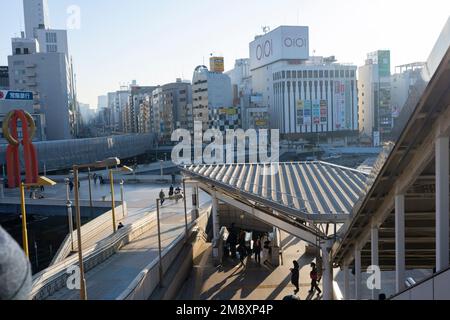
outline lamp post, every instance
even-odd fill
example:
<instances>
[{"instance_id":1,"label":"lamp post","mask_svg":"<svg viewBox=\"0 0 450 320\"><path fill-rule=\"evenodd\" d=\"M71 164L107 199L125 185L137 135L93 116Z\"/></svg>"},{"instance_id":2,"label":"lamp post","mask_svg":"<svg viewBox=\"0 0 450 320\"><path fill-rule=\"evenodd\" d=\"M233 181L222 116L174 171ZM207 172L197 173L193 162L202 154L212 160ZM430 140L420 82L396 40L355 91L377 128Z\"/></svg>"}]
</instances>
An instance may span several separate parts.
<instances>
[{"instance_id":1,"label":"lamp post","mask_svg":"<svg viewBox=\"0 0 450 320\"><path fill-rule=\"evenodd\" d=\"M91 167L98 168L102 168L115 166L120 164L120 160L117 158L110 158L103 161L97 162L93 164L83 165L74 165L73 168L75 184L75 197L76 217L77 231L78 251L78 255L80 275L80 300L87 300L87 296L86 283L84 272L84 266L82 249L81 218L80 206L79 202L78 181L79 181L78 174L79 169L86 169Z\"/></svg>"},{"instance_id":2,"label":"lamp post","mask_svg":"<svg viewBox=\"0 0 450 320\"><path fill-rule=\"evenodd\" d=\"M158 238L158 242L159 262L159 275L160 279L159 284L161 288L162 286L163 275L162 260L162 256L161 239L160 220L160 205L161 199L158 198L156 201L157 209L157 222Z\"/></svg>"},{"instance_id":3,"label":"lamp post","mask_svg":"<svg viewBox=\"0 0 450 320\"><path fill-rule=\"evenodd\" d=\"M186 193L185 178L183 178L183 198L184 204L185 222L185 227L186 237L186 241L188 241L188 229L187 212Z\"/></svg>"},{"instance_id":4,"label":"lamp post","mask_svg":"<svg viewBox=\"0 0 450 320\"><path fill-rule=\"evenodd\" d=\"M20 185L21 210L22 218L22 234L23 248L25 253L28 258L29 256L28 236L27 223L26 215L25 192L25 187L29 188L45 186L53 186L57 183L45 177L39 177L37 183L26 184L22 182Z\"/></svg>"},{"instance_id":5,"label":"lamp post","mask_svg":"<svg viewBox=\"0 0 450 320\"><path fill-rule=\"evenodd\" d=\"M160 161L160 166L161 178L163 178L163 162L165 161L161 160Z\"/></svg>"},{"instance_id":6,"label":"lamp post","mask_svg":"<svg viewBox=\"0 0 450 320\"><path fill-rule=\"evenodd\" d=\"M125 218L125 214L124 199L124 180L122 179L120 183L121 198L122 208L122 218Z\"/></svg>"},{"instance_id":7,"label":"lamp post","mask_svg":"<svg viewBox=\"0 0 450 320\"><path fill-rule=\"evenodd\" d=\"M68 178L65 179L66 187L66 202L68 218L69 233L71 240L71 248L72 252L74 251L73 232L73 220L72 207L72 203L70 200L69 191L69 187L70 179Z\"/></svg>"},{"instance_id":8,"label":"lamp post","mask_svg":"<svg viewBox=\"0 0 450 320\"><path fill-rule=\"evenodd\" d=\"M113 221L113 228L114 234L117 230L116 221L115 209L115 205L114 184L114 177L113 173L116 172L135 172L130 167L126 166L123 166L119 169L110 169L109 172L110 183L111 197L112 217ZM123 183L121 183L121 187L122 205L122 207L124 202L123 195ZM123 216L124 214L124 208L123 210Z\"/></svg>"}]
</instances>

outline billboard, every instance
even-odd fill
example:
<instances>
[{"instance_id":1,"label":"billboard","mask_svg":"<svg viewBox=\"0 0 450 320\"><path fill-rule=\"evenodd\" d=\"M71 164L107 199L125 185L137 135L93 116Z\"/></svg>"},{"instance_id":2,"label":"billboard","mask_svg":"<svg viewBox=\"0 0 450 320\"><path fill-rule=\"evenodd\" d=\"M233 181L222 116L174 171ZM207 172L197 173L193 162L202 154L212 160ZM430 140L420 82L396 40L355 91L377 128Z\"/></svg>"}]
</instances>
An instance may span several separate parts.
<instances>
[{"instance_id":1,"label":"billboard","mask_svg":"<svg viewBox=\"0 0 450 320\"><path fill-rule=\"evenodd\" d=\"M250 44L250 66L251 70L254 70L274 62L281 60L305 60L309 59L309 28L300 26L282 26L262 36L258 37L252 42Z\"/></svg>"},{"instance_id":2,"label":"billboard","mask_svg":"<svg viewBox=\"0 0 450 320\"><path fill-rule=\"evenodd\" d=\"M325 125L328 123L328 104L327 100L321 100L320 103L320 124Z\"/></svg>"},{"instance_id":3,"label":"billboard","mask_svg":"<svg viewBox=\"0 0 450 320\"><path fill-rule=\"evenodd\" d=\"M337 130L342 130L346 128L346 123L345 100L345 83L341 81L335 81L334 100L334 129Z\"/></svg>"},{"instance_id":4,"label":"billboard","mask_svg":"<svg viewBox=\"0 0 450 320\"><path fill-rule=\"evenodd\" d=\"M211 57L210 60L210 71L212 72L223 73L225 69L224 66L224 58L222 57Z\"/></svg>"},{"instance_id":5,"label":"billboard","mask_svg":"<svg viewBox=\"0 0 450 320\"><path fill-rule=\"evenodd\" d=\"M304 103L304 124L307 125L311 125L312 121L312 104L311 100L305 100Z\"/></svg>"},{"instance_id":6,"label":"billboard","mask_svg":"<svg viewBox=\"0 0 450 320\"><path fill-rule=\"evenodd\" d=\"M15 100L28 101L32 101L33 99L33 92L19 91L0 90L0 100Z\"/></svg>"},{"instance_id":7,"label":"billboard","mask_svg":"<svg viewBox=\"0 0 450 320\"><path fill-rule=\"evenodd\" d=\"M320 101L316 100L315 99L312 103L312 110L313 120L313 124L318 125L320 124L321 120L321 116Z\"/></svg>"},{"instance_id":8,"label":"billboard","mask_svg":"<svg viewBox=\"0 0 450 320\"><path fill-rule=\"evenodd\" d=\"M302 100L298 100L297 103L297 125L299 126L303 126L304 124L304 101Z\"/></svg>"}]
</instances>

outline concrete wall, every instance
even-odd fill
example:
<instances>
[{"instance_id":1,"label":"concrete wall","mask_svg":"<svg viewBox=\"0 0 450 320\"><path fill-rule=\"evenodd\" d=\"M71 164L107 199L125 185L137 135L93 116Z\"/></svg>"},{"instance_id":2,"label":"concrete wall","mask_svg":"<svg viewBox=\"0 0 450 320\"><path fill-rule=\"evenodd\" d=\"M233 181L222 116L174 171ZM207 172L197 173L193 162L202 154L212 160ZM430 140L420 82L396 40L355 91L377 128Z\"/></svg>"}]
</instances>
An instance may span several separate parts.
<instances>
[{"instance_id":1,"label":"concrete wall","mask_svg":"<svg viewBox=\"0 0 450 320\"><path fill-rule=\"evenodd\" d=\"M450 269L441 273L428 280L422 282L408 290L392 298L392 300L450 300L450 291L449 287L450 281Z\"/></svg>"}]
</instances>

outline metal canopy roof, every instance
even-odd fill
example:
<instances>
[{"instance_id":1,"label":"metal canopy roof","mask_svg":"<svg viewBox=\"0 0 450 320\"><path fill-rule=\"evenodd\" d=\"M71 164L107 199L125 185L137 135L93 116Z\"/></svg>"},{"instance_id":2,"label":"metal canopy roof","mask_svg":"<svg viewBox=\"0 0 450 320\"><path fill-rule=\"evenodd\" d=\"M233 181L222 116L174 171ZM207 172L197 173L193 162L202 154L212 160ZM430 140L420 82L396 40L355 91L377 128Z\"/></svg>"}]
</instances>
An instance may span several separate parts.
<instances>
[{"instance_id":1,"label":"metal canopy roof","mask_svg":"<svg viewBox=\"0 0 450 320\"><path fill-rule=\"evenodd\" d=\"M322 162L293 162L291 163L248 164L193 165L184 168L184 172L188 175L207 182L225 187L230 191L236 192L245 197L281 212L312 222L345 222L355 203L366 190L367 175L359 171Z\"/></svg>"}]
</instances>

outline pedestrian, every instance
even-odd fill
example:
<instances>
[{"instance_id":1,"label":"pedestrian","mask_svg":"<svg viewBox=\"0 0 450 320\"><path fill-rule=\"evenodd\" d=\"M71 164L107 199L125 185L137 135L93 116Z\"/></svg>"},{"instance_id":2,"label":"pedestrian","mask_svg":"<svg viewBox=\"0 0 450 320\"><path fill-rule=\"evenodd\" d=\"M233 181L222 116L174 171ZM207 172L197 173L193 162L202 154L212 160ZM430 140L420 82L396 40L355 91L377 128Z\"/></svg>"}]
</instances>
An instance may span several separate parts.
<instances>
[{"instance_id":1,"label":"pedestrian","mask_svg":"<svg viewBox=\"0 0 450 320\"><path fill-rule=\"evenodd\" d=\"M172 197L174 194L174 188L172 184L169 189L169 197Z\"/></svg>"},{"instance_id":2,"label":"pedestrian","mask_svg":"<svg viewBox=\"0 0 450 320\"><path fill-rule=\"evenodd\" d=\"M120 222L117 229L119 230L125 227L124 226L122 223L123 222Z\"/></svg>"},{"instance_id":3,"label":"pedestrian","mask_svg":"<svg viewBox=\"0 0 450 320\"><path fill-rule=\"evenodd\" d=\"M267 236L264 242L263 241L263 246L264 264L268 263L271 264L270 257L271 259L271 251L270 247L271 243Z\"/></svg>"},{"instance_id":4,"label":"pedestrian","mask_svg":"<svg viewBox=\"0 0 450 320\"><path fill-rule=\"evenodd\" d=\"M293 261L294 268L292 268L290 269L291 273L291 282L295 287L294 294L296 295L299 291L299 269L300 269L299 265L297 261Z\"/></svg>"},{"instance_id":5,"label":"pedestrian","mask_svg":"<svg viewBox=\"0 0 450 320\"><path fill-rule=\"evenodd\" d=\"M78 190L80 190L81 185L79 179L78 182Z\"/></svg>"},{"instance_id":6,"label":"pedestrian","mask_svg":"<svg viewBox=\"0 0 450 320\"><path fill-rule=\"evenodd\" d=\"M314 292L314 290L317 290L318 294L319 297L321 293L322 292L318 285L319 278L319 274L315 263L311 263L311 265L310 265L312 269L310 273L311 283L311 288L309 292L311 294L315 293Z\"/></svg>"},{"instance_id":7,"label":"pedestrian","mask_svg":"<svg viewBox=\"0 0 450 320\"><path fill-rule=\"evenodd\" d=\"M237 232L234 223L233 222L229 231L229 235L227 241L230 247L230 251L231 255L232 258L236 258L236 254L237 236Z\"/></svg>"},{"instance_id":8,"label":"pedestrian","mask_svg":"<svg viewBox=\"0 0 450 320\"><path fill-rule=\"evenodd\" d=\"M45 188L42 184L40 187L40 191L43 192L45 191Z\"/></svg>"},{"instance_id":9,"label":"pedestrian","mask_svg":"<svg viewBox=\"0 0 450 320\"><path fill-rule=\"evenodd\" d=\"M70 192L72 192L74 187L74 185L73 181L70 181L69 184Z\"/></svg>"},{"instance_id":10,"label":"pedestrian","mask_svg":"<svg viewBox=\"0 0 450 320\"><path fill-rule=\"evenodd\" d=\"M259 237L255 242L254 244L254 248L253 248L255 256L255 262L259 264L261 264L261 248L262 250L261 241Z\"/></svg>"},{"instance_id":11,"label":"pedestrian","mask_svg":"<svg viewBox=\"0 0 450 320\"><path fill-rule=\"evenodd\" d=\"M96 173L95 172L93 176L94 184L97 184L98 177Z\"/></svg>"},{"instance_id":12,"label":"pedestrian","mask_svg":"<svg viewBox=\"0 0 450 320\"><path fill-rule=\"evenodd\" d=\"M244 263L246 256L246 248L244 244L240 243L238 247L238 251L241 265L243 268L245 265L245 263Z\"/></svg>"},{"instance_id":13,"label":"pedestrian","mask_svg":"<svg viewBox=\"0 0 450 320\"><path fill-rule=\"evenodd\" d=\"M161 204L161 207L165 201L165 194L162 188L159 195L159 196Z\"/></svg>"}]
</instances>

